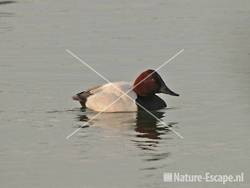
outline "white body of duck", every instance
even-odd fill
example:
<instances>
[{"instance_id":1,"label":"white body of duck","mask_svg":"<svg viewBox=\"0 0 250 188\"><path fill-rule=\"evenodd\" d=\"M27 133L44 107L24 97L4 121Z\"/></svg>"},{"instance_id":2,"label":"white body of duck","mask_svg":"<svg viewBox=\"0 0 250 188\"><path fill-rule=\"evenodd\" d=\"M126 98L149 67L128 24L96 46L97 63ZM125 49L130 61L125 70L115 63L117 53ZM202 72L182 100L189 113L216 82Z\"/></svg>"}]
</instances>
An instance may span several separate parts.
<instances>
[{"instance_id":1,"label":"white body of duck","mask_svg":"<svg viewBox=\"0 0 250 188\"><path fill-rule=\"evenodd\" d=\"M87 98L86 103L86 107L95 111L115 112L128 111L137 111L137 106L135 101L138 95L134 92L131 84L127 82L115 82L113 83L108 83L94 89L90 90L89 91L91 95ZM129 92L126 94L124 93Z\"/></svg>"}]
</instances>

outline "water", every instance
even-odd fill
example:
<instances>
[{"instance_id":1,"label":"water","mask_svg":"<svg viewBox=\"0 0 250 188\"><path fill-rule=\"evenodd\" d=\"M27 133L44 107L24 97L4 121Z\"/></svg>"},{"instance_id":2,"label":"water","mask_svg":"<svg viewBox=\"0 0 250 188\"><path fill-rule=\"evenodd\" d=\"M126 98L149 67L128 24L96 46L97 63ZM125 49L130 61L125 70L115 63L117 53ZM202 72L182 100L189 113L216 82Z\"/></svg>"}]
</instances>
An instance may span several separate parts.
<instances>
[{"instance_id":1,"label":"water","mask_svg":"<svg viewBox=\"0 0 250 188\"><path fill-rule=\"evenodd\" d=\"M197 174L208 171L215 174L232 174L245 173L245 183L228 183L227 187L249 187L249 164L250 154L249 150L250 74L249 64L250 50L249 32L250 6L249 1L217 0L204 1L196 0L169 1L159 0L153 1L137 0L132 2L109 0L79 1L26 0L9 3L0 3L0 112L1 119L0 132L0 187L84 187L88 188L107 187L226 187L217 183L164 183L162 176L164 172L175 172ZM81 111L79 105L70 99L73 94L92 86L104 83L104 81L64 51L69 48L109 79L115 81L123 80L127 81L132 80L144 69L157 67L181 49L186 49L183 53L159 71L168 86L181 95L180 97L162 96L168 103L169 108L153 113L167 124L162 125L154 119L142 113L125 113L103 114L82 129L68 140L64 138L96 114L89 111ZM181 139L169 130L170 125L185 138Z\"/></svg>"}]
</instances>

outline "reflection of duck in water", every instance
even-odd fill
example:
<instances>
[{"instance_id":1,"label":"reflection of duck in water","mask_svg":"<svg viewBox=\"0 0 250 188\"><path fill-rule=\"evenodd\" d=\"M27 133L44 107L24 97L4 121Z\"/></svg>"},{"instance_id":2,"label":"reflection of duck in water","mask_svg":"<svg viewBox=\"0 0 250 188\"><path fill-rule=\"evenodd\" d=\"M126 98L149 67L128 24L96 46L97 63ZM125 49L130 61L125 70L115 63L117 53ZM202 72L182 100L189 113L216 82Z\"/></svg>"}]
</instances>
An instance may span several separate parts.
<instances>
[{"instance_id":1,"label":"reflection of duck in water","mask_svg":"<svg viewBox=\"0 0 250 188\"><path fill-rule=\"evenodd\" d=\"M137 114L136 126L134 130L135 130L136 134L135 138L131 140L133 141L138 148L142 151L140 155L140 156L143 160L147 162L147 163L143 164L146 165L140 170L146 171L150 170L149 171L155 170L159 168L164 168L166 164L157 165L152 161L158 161L163 160L169 157L170 153L170 152L165 149L161 148L162 143L169 138L163 137L170 131L168 127L173 127L171 126L178 123L176 122L170 122L166 124L162 124L164 123L160 122L165 115L165 111L152 111L153 115L157 117L159 119L157 119L151 115L144 111L139 111Z\"/></svg>"},{"instance_id":2,"label":"reflection of duck in water","mask_svg":"<svg viewBox=\"0 0 250 188\"><path fill-rule=\"evenodd\" d=\"M137 137L153 139L160 139L160 135L163 134L165 133L163 132L164 133L159 132L163 129L168 131L166 128L162 127L158 127L158 123L160 123L156 118L146 112L142 111L137 112L136 125L135 131L140 134L137 135ZM164 117L164 112L160 112L154 111L156 112L150 112L152 113L158 118L160 119Z\"/></svg>"},{"instance_id":3,"label":"reflection of duck in water","mask_svg":"<svg viewBox=\"0 0 250 188\"><path fill-rule=\"evenodd\" d=\"M170 90L166 85L159 74L153 70L147 70L140 74L134 82L133 86L132 84L125 82L118 82L110 83L95 87L86 91L76 94L73 98L74 100L79 101L82 107L86 107L90 109L95 111L116 112L125 112L138 111L139 109L137 105L138 104L149 110L157 110L166 107L166 103L160 97L155 94L159 93L163 93L175 96L179 96L178 94Z\"/></svg>"},{"instance_id":4,"label":"reflection of duck in water","mask_svg":"<svg viewBox=\"0 0 250 188\"><path fill-rule=\"evenodd\" d=\"M91 125L101 127L107 127L119 129L125 129L126 127L130 127L129 128L135 123L136 119L136 114L135 112L119 113L104 113L98 114L98 116L96 119L96 113L92 113L94 112L87 110L83 109L81 110L85 113L81 115L76 118L81 122L84 122L84 124L91 126Z\"/></svg>"},{"instance_id":5,"label":"reflection of duck in water","mask_svg":"<svg viewBox=\"0 0 250 188\"><path fill-rule=\"evenodd\" d=\"M164 140L163 136L169 132L169 127L177 123L169 123L166 125L162 124L161 122L151 115L146 112L141 110L136 113L104 113L99 116L98 119L91 121L90 125L91 124L97 126L104 127L111 130L116 135L120 133L124 135L130 135L129 138L131 142L135 144L136 148L144 152L140 156L146 161L153 161L162 160L169 156L169 152L164 151L166 150L161 150L159 146L162 140ZM78 116L78 120L85 123L89 121L95 114L87 112L86 110L85 115ZM151 111L155 116L161 120L165 115L165 111ZM144 170L152 169L147 167ZM134 130L133 131L132 135L130 130ZM87 125L83 127L88 127Z\"/></svg>"},{"instance_id":6,"label":"reflection of duck in water","mask_svg":"<svg viewBox=\"0 0 250 188\"><path fill-rule=\"evenodd\" d=\"M139 138L144 138L154 140L160 140L162 135L166 134L169 130L168 127L172 127L171 126L176 123L169 123L167 126L158 121L161 120L164 116L165 112L163 111L152 111L151 113L158 118L159 119L157 119L143 110L141 110L136 113L130 112L132 113L106 113L100 114L96 120L92 120L92 115L94 118L95 114L91 113L87 115L87 113L84 109L85 114L83 115L78 116L78 120L82 122L86 122L87 123L91 118L91 124L96 125L98 124L101 127L115 127L119 129L123 129L124 131L124 127L128 127L130 129L132 124L133 126L134 124L134 130L136 133L136 137Z\"/></svg>"}]
</instances>

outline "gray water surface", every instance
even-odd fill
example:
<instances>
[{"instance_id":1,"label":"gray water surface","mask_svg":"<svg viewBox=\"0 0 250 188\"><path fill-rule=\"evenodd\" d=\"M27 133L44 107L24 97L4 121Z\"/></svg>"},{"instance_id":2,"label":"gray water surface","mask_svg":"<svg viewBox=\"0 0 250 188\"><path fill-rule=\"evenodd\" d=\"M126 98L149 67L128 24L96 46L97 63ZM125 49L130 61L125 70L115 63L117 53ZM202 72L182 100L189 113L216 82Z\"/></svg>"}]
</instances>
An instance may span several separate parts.
<instances>
[{"instance_id":1,"label":"gray water surface","mask_svg":"<svg viewBox=\"0 0 250 188\"><path fill-rule=\"evenodd\" d=\"M113 0L76 0L72 1L62 0L18 0L11 3L0 3L0 115L1 119L0 130L0 187L7 188L21 187L30 188L45 187L76 188L80 187L89 188L105 187L110 188L155 187L249 187L250 163L249 137L250 87L250 2L246 0L180 0L156 0L152 1L140 0L131 1ZM69 48L111 81L132 81L139 73L148 68L156 68L180 50L185 49L183 53L158 72L170 88L179 93L181 97L161 96L168 102L168 108L153 113L167 124L165 125L144 113L115 113L103 114L83 128L68 140L64 138L96 114L90 111L80 111L80 105L70 99L72 95L89 87L105 83L102 79L64 51ZM194 174L201 174L207 171L216 174L238 174L244 171L245 177L244 183L229 183L225 186L219 183L163 183L163 172L176 172ZM183 140L170 131L168 125L183 135Z\"/></svg>"}]
</instances>

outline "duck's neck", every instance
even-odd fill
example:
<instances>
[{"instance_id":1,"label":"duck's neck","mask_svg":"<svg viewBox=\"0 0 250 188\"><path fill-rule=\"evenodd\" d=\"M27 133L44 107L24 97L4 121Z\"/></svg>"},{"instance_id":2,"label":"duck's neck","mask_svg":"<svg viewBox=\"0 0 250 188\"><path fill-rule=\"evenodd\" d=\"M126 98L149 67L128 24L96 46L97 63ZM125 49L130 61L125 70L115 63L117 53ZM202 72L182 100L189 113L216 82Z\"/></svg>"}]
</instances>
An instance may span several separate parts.
<instances>
[{"instance_id":1,"label":"duck's neck","mask_svg":"<svg viewBox=\"0 0 250 188\"><path fill-rule=\"evenodd\" d=\"M137 103L139 103L139 107L142 106L148 110L156 110L164 108L167 106L164 100L162 99L158 96L154 94L147 96L138 96L136 100Z\"/></svg>"}]
</instances>

